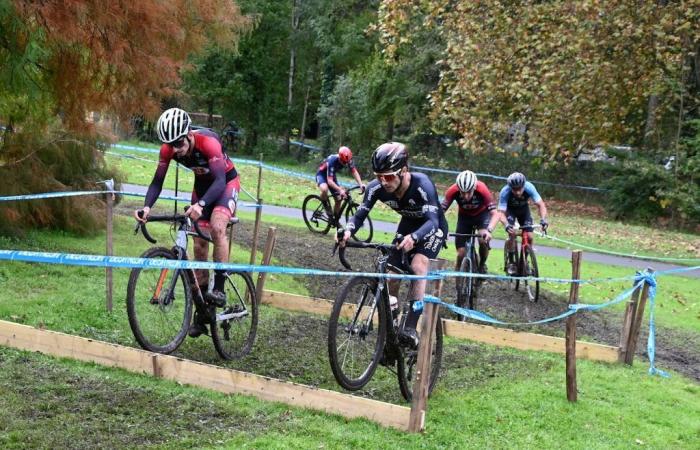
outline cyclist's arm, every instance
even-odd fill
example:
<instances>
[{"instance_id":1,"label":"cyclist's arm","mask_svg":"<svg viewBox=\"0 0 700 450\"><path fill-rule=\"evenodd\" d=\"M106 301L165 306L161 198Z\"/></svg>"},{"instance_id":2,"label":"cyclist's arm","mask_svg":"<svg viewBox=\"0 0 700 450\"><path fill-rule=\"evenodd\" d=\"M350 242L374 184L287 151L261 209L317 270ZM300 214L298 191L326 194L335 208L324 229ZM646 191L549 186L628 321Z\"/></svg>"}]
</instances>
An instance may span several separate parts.
<instances>
[{"instance_id":1,"label":"cyclist's arm","mask_svg":"<svg viewBox=\"0 0 700 450\"><path fill-rule=\"evenodd\" d=\"M163 185L169 166L170 161L172 158L172 149L169 145L163 144L160 149L158 166L157 167L152 180L148 188L144 202L145 207L152 208L161 193Z\"/></svg>"},{"instance_id":2,"label":"cyclist's arm","mask_svg":"<svg viewBox=\"0 0 700 450\"><path fill-rule=\"evenodd\" d=\"M427 183L424 183L422 187L426 194L427 199L427 203L423 205L422 209L426 220L414 233L416 240L420 240L429 233L440 228L440 205L438 199L436 190L431 181Z\"/></svg>"},{"instance_id":3,"label":"cyclist's arm","mask_svg":"<svg viewBox=\"0 0 700 450\"><path fill-rule=\"evenodd\" d=\"M542 220L546 220L547 214L547 209L545 204L543 200L534 185L530 182L526 182L525 187L526 192L528 193L533 202L538 208L539 215Z\"/></svg>"},{"instance_id":4,"label":"cyclist's arm","mask_svg":"<svg viewBox=\"0 0 700 450\"><path fill-rule=\"evenodd\" d=\"M374 180L369 183L365 191L362 203L358 208L354 216L350 217L347 222L346 228L354 235L356 230L361 227L373 206L376 202L378 197L378 191L380 190L381 186L378 180Z\"/></svg>"},{"instance_id":5,"label":"cyclist's arm","mask_svg":"<svg viewBox=\"0 0 700 450\"><path fill-rule=\"evenodd\" d=\"M447 211L455 199L458 194L459 190L458 186L455 183L446 190L444 198L440 206L445 211Z\"/></svg>"},{"instance_id":6,"label":"cyclist's arm","mask_svg":"<svg viewBox=\"0 0 700 450\"><path fill-rule=\"evenodd\" d=\"M206 205L210 205L218 199L224 191L226 184L226 160L223 154L220 143L215 139L206 139L200 149L201 153L208 159L210 173L215 178L201 199Z\"/></svg>"},{"instance_id":7,"label":"cyclist's arm","mask_svg":"<svg viewBox=\"0 0 700 450\"><path fill-rule=\"evenodd\" d=\"M359 186L363 184L362 181L361 177L357 169L353 166L350 168L353 177Z\"/></svg>"}]
</instances>

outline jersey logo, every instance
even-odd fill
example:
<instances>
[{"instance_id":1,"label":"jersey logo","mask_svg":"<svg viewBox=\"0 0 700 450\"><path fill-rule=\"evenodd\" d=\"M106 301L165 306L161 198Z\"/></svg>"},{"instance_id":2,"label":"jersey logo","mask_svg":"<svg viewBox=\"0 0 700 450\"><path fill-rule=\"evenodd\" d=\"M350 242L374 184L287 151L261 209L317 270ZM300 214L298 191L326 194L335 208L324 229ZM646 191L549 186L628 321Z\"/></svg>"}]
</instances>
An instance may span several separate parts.
<instances>
[{"instance_id":1,"label":"jersey logo","mask_svg":"<svg viewBox=\"0 0 700 450\"><path fill-rule=\"evenodd\" d=\"M427 194L422 187L418 187L418 190L421 196L426 203L428 200L428 196Z\"/></svg>"}]
</instances>

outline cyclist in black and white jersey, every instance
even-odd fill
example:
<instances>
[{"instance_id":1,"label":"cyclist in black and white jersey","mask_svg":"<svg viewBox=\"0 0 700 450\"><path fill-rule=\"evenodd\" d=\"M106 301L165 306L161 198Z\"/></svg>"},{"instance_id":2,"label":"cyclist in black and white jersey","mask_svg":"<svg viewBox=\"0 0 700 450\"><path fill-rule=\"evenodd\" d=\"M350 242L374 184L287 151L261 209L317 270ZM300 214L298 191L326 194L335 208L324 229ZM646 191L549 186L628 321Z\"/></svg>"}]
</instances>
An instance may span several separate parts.
<instances>
[{"instance_id":1,"label":"cyclist in black and white jersey","mask_svg":"<svg viewBox=\"0 0 700 450\"><path fill-rule=\"evenodd\" d=\"M436 258L446 239L448 232L448 225L438 199L436 188L428 176L422 173L410 172L408 168L408 153L404 144L396 142L389 142L377 147L372 156L372 165L376 178L368 184L363 200L355 215L348 220L346 230L340 243L342 245L359 229L377 200L381 201L402 216L396 233L403 235L403 239L389 257L389 268L394 268L393 272L400 272L402 268L401 252L405 252L413 273L417 275L427 275L430 259ZM416 327L421 312L413 312L413 304L423 299L427 280L415 280L412 284L409 313L399 337L406 343L417 346L418 342ZM399 287L399 280L389 280L389 294L397 296Z\"/></svg>"}]
</instances>

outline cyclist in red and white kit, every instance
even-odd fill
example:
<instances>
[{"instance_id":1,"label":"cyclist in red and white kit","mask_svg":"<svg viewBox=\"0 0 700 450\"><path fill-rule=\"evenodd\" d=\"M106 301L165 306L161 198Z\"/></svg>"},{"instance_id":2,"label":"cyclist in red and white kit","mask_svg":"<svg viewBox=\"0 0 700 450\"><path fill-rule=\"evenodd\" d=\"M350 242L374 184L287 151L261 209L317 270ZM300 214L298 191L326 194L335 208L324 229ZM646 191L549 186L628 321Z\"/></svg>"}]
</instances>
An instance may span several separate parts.
<instances>
[{"instance_id":1,"label":"cyclist in red and white kit","mask_svg":"<svg viewBox=\"0 0 700 450\"><path fill-rule=\"evenodd\" d=\"M476 174L466 169L457 176L456 183L449 187L441 204L442 209L446 212L454 200L458 205L458 218L456 232L463 234L472 234L476 228L479 235L479 253L481 265L478 269L481 273L486 273L486 262L489 252L489 242L492 238L491 234L499 219L494 200L486 184L478 180ZM458 236L454 239L457 251L456 270L459 270L465 254L465 246L467 238L463 236Z\"/></svg>"},{"instance_id":2,"label":"cyclist in red and white kit","mask_svg":"<svg viewBox=\"0 0 700 450\"><path fill-rule=\"evenodd\" d=\"M195 176L190 206L186 213L194 220L200 219L199 226L209 230L214 244L214 262L228 263L228 239L226 233L226 228L231 217L235 214L240 186L240 180L234 164L223 151L217 134L209 130L191 130L191 118L183 109L172 108L165 111L160 117L157 123L157 134L162 143L160 150L158 166L147 192L143 208L135 212L136 219L145 222L162 189L163 184L171 159L191 169ZM224 291L225 271L215 271L213 290L209 291L209 271L204 269L195 271L200 288L205 294L205 300L218 306L224 306L227 301ZM207 261L210 244L204 240L195 236L194 241L194 258L199 261ZM205 319L196 316L189 332L190 336L195 337L207 332Z\"/></svg>"}]
</instances>

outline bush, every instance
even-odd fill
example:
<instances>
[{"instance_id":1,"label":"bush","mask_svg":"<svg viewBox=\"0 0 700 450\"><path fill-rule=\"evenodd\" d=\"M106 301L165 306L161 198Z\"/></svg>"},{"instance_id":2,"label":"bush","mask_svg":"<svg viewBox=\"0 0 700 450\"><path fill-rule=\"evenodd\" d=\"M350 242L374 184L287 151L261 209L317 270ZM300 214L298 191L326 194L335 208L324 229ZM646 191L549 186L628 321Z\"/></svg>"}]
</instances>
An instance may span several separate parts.
<instances>
[{"instance_id":1,"label":"bush","mask_svg":"<svg viewBox=\"0 0 700 450\"><path fill-rule=\"evenodd\" d=\"M632 219L655 222L658 218L669 218L673 227L690 228L700 225L700 135L696 134L693 138L685 139L671 163L665 165L655 159L638 155L632 156L620 165L616 174L604 184L611 190L607 206L616 218Z\"/></svg>"}]
</instances>

